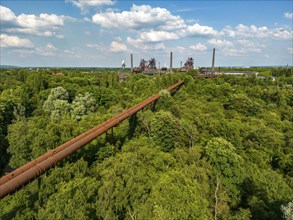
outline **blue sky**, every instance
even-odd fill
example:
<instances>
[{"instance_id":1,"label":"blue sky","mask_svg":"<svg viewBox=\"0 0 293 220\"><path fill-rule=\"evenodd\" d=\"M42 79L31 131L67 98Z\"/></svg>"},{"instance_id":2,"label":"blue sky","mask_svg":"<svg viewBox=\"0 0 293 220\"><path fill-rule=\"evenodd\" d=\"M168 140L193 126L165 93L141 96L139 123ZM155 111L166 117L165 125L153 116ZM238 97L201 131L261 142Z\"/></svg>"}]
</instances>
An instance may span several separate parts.
<instances>
[{"instance_id":1,"label":"blue sky","mask_svg":"<svg viewBox=\"0 0 293 220\"><path fill-rule=\"evenodd\" d=\"M154 56L161 66L169 65L169 53L173 50L174 58L174 65L178 67L181 61L185 61L191 55L195 60L195 66L211 66L212 49L216 47L216 66L239 66L292 65L293 48L292 29L293 16L292 9L292 1L277 0L265 1L178 1L172 0L135 1L123 0L119 1L107 0L64 0L50 1L39 0L29 1L1 0L1 42L1 65L37 66L72 67L76 66L107 67L117 67L121 65L123 59L129 68L130 53L134 53L134 61L137 66L141 57L147 60Z\"/></svg>"}]
</instances>

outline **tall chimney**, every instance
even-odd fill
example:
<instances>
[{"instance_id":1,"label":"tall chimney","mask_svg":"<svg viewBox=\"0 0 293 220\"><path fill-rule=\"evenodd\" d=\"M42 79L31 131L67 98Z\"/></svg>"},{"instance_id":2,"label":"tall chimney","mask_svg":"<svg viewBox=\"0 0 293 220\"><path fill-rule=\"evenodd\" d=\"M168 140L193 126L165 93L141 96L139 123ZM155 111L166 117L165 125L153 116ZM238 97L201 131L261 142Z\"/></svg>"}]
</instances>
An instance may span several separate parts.
<instances>
[{"instance_id":1,"label":"tall chimney","mask_svg":"<svg viewBox=\"0 0 293 220\"><path fill-rule=\"evenodd\" d=\"M170 72L172 72L173 56L173 53L171 51L170 53Z\"/></svg>"},{"instance_id":2,"label":"tall chimney","mask_svg":"<svg viewBox=\"0 0 293 220\"><path fill-rule=\"evenodd\" d=\"M133 54L131 52L131 74L133 71Z\"/></svg>"},{"instance_id":3,"label":"tall chimney","mask_svg":"<svg viewBox=\"0 0 293 220\"><path fill-rule=\"evenodd\" d=\"M215 47L213 50L212 66L212 74L214 74L214 70L215 58Z\"/></svg>"}]
</instances>

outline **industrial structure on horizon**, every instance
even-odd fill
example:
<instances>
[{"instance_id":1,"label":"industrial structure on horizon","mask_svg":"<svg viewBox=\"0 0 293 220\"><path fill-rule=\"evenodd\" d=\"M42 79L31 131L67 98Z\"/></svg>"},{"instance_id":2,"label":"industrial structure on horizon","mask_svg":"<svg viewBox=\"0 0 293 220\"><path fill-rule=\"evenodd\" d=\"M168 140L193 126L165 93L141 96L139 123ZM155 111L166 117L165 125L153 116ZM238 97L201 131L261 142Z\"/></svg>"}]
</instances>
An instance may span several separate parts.
<instances>
[{"instance_id":1,"label":"industrial structure on horizon","mask_svg":"<svg viewBox=\"0 0 293 220\"><path fill-rule=\"evenodd\" d=\"M156 63L156 62L155 58L152 58L148 61L147 61L143 59L141 59L139 66L140 67L136 67L132 68L132 73L143 73L153 70L157 70Z\"/></svg>"},{"instance_id":2,"label":"industrial structure on horizon","mask_svg":"<svg viewBox=\"0 0 293 220\"><path fill-rule=\"evenodd\" d=\"M192 57L188 57L188 58L185 63L184 66L179 69L180 72L186 72L190 71L194 69L194 61Z\"/></svg>"},{"instance_id":3,"label":"industrial structure on horizon","mask_svg":"<svg viewBox=\"0 0 293 220\"><path fill-rule=\"evenodd\" d=\"M140 73L148 75L152 75L164 73L173 73L173 52L170 52L170 57L169 68L165 67L160 68L160 62L158 62L154 57L147 61L143 57L140 61L139 65L136 67L134 67L133 62L133 55L131 52L130 57L130 63L131 73L134 74L140 74ZM182 67L182 60L181 63L180 68L177 69L177 71L182 72L188 72L194 69L194 61L193 57L188 57L186 61ZM212 62L212 66L208 69L209 68L200 69L199 72L202 75L215 75L215 48L213 48ZM120 79L127 77L123 73L123 71L125 67L125 63L123 63L124 65L119 73L119 79L122 78ZM157 62L159 66L157 68Z\"/></svg>"}]
</instances>

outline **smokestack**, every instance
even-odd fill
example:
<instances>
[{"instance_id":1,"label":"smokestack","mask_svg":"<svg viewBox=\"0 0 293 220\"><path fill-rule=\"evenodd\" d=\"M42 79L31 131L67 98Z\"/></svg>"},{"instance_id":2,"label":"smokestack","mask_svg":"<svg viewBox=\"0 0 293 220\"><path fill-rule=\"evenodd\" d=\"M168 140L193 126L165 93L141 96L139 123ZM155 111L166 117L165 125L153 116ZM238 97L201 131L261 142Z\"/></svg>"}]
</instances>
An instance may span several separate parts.
<instances>
[{"instance_id":1,"label":"smokestack","mask_svg":"<svg viewBox=\"0 0 293 220\"><path fill-rule=\"evenodd\" d=\"M182 60L180 63L180 68L182 68Z\"/></svg>"},{"instance_id":2,"label":"smokestack","mask_svg":"<svg viewBox=\"0 0 293 220\"><path fill-rule=\"evenodd\" d=\"M133 71L133 54L131 52L131 74Z\"/></svg>"},{"instance_id":3,"label":"smokestack","mask_svg":"<svg viewBox=\"0 0 293 220\"><path fill-rule=\"evenodd\" d=\"M212 65L212 74L214 74L214 70L215 58L215 48L213 48L213 52Z\"/></svg>"},{"instance_id":4,"label":"smokestack","mask_svg":"<svg viewBox=\"0 0 293 220\"><path fill-rule=\"evenodd\" d=\"M173 56L173 53L171 51L170 53L170 72L172 72Z\"/></svg>"}]
</instances>

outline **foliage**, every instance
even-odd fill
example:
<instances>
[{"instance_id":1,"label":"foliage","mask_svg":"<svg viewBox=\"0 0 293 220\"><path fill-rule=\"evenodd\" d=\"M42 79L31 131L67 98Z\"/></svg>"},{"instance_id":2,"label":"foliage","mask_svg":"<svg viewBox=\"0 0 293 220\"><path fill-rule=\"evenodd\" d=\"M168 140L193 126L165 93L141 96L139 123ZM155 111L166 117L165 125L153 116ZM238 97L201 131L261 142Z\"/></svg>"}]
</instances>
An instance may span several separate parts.
<instances>
[{"instance_id":1,"label":"foliage","mask_svg":"<svg viewBox=\"0 0 293 220\"><path fill-rule=\"evenodd\" d=\"M276 68L272 70L272 75L275 76L284 76L288 77L293 75L293 67L289 68L291 67L287 67L285 68Z\"/></svg>"},{"instance_id":2,"label":"foliage","mask_svg":"<svg viewBox=\"0 0 293 220\"><path fill-rule=\"evenodd\" d=\"M292 220L293 218L293 201L289 202L286 206L284 205L281 206L281 209L283 213L285 219L288 220Z\"/></svg>"},{"instance_id":3,"label":"foliage","mask_svg":"<svg viewBox=\"0 0 293 220\"><path fill-rule=\"evenodd\" d=\"M78 120L80 120L83 116L89 114L87 113L94 112L96 109L96 101L91 94L87 92L83 97L81 94L80 94L76 96L72 104L72 111L71 113L72 117Z\"/></svg>"},{"instance_id":4,"label":"foliage","mask_svg":"<svg viewBox=\"0 0 293 220\"><path fill-rule=\"evenodd\" d=\"M214 138L208 142L205 148L205 154L209 163L210 163L213 169L214 176L220 180L222 185L223 185L223 189L228 196L230 202L233 207L239 201L239 197L240 191L238 185L242 183L244 179L243 160L241 156L236 153L236 149L233 145L222 138Z\"/></svg>"},{"instance_id":5,"label":"foliage","mask_svg":"<svg viewBox=\"0 0 293 220\"><path fill-rule=\"evenodd\" d=\"M175 148L185 144L186 143L184 139L186 138L183 130L179 122L179 120L174 117L171 113L162 111L159 111L153 116L151 121L150 124L151 135L153 139L157 145L161 146L162 150L166 151L170 151Z\"/></svg>"},{"instance_id":6,"label":"foliage","mask_svg":"<svg viewBox=\"0 0 293 220\"><path fill-rule=\"evenodd\" d=\"M260 106L258 103L254 102L251 101L247 96L243 95L232 95L230 99L228 101L224 106L225 109L230 110L236 110L242 113L247 116L252 116L257 114L260 110Z\"/></svg>"},{"instance_id":7,"label":"foliage","mask_svg":"<svg viewBox=\"0 0 293 220\"><path fill-rule=\"evenodd\" d=\"M260 78L253 76L225 76L209 79L192 78L193 73L179 73L150 77L140 74L130 75L125 82L119 82L116 70L106 69L41 69L37 70L19 69L0 70L0 157L1 170L7 165L15 168L24 164L140 102L157 93L161 95L160 99L146 107L114 128L85 146L61 162L44 175L14 194L6 197L0 201L1 219L291 219L292 214L293 182L293 78L290 69L250 68L264 76L276 76L274 82L271 77ZM185 83L181 88L168 92L164 89L180 79L184 79Z\"/></svg>"}]
</instances>

